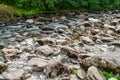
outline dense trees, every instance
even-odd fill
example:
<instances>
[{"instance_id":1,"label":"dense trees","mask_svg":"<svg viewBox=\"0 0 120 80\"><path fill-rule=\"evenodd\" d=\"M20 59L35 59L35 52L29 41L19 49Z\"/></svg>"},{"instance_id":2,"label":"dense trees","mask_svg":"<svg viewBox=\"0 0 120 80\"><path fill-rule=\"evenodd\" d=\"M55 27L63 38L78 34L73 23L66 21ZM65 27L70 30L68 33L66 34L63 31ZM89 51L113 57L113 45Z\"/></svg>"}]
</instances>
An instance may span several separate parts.
<instances>
[{"instance_id":1,"label":"dense trees","mask_svg":"<svg viewBox=\"0 0 120 80\"><path fill-rule=\"evenodd\" d=\"M61 10L97 10L112 9L120 9L120 0L3 0L2 2L9 4L11 4L15 5L20 8L26 9L30 10L28 9L34 9L43 11L48 10L46 11Z\"/></svg>"}]
</instances>

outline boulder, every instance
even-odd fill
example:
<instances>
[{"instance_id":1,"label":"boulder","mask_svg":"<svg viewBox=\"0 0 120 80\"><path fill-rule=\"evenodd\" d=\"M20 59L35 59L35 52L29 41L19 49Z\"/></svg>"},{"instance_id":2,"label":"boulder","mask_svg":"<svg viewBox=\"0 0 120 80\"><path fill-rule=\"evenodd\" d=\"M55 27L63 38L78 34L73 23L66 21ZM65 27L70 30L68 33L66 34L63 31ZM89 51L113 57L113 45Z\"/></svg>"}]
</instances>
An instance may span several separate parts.
<instances>
[{"instance_id":1,"label":"boulder","mask_svg":"<svg viewBox=\"0 0 120 80\"><path fill-rule=\"evenodd\" d=\"M37 48L36 53L38 54L42 54L46 56L51 56L49 55L54 54L54 49L51 47L47 45L43 45L45 46L41 46Z\"/></svg>"},{"instance_id":2,"label":"boulder","mask_svg":"<svg viewBox=\"0 0 120 80\"><path fill-rule=\"evenodd\" d=\"M29 66L33 67L33 70L38 71L40 71L44 69L47 65L48 61L44 59L38 58L33 58L29 60L28 63Z\"/></svg>"},{"instance_id":3,"label":"boulder","mask_svg":"<svg viewBox=\"0 0 120 80\"><path fill-rule=\"evenodd\" d=\"M70 80L78 80L77 76L73 74L70 75Z\"/></svg>"},{"instance_id":4,"label":"boulder","mask_svg":"<svg viewBox=\"0 0 120 80\"><path fill-rule=\"evenodd\" d=\"M109 69L116 72L120 72L120 57L119 59L120 55L117 50L113 52L109 52L104 54L95 55L91 57L88 57L84 59L80 62L81 65L85 67L89 67L93 65L96 66L104 68Z\"/></svg>"},{"instance_id":5,"label":"boulder","mask_svg":"<svg viewBox=\"0 0 120 80\"><path fill-rule=\"evenodd\" d=\"M7 69L8 65L0 61L0 73L1 73Z\"/></svg>"},{"instance_id":6,"label":"boulder","mask_svg":"<svg viewBox=\"0 0 120 80\"><path fill-rule=\"evenodd\" d=\"M24 78L25 74L24 70L18 69L8 69L8 70L2 73L2 74L4 78L4 80L23 80L25 77Z\"/></svg>"},{"instance_id":7,"label":"boulder","mask_svg":"<svg viewBox=\"0 0 120 80\"><path fill-rule=\"evenodd\" d=\"M79 52L76 50L70 47L66 46L62 46L61 48L61 52L66 54L68 56L72 58L78 58L78 56Z\"/></svg>"},{"instance_id":8,"label":"boulder","mask_svg":"<svg viewBox=\"0 0 120 80\"><path fill-rule=\"evenodd\" d=\"M37 39L36 41L41 45L45 45L45 44L49 45L53 45L55 40L56 39L47 37L45 38Z\"/></svg>"},{"instance_id":9,"label":"boulder","mask_svg":"<svg viewBox=\"0 0 120 80\"><path fill-rule=\"evenodd\" d=\"M88 69L87 74L87 79L90 80L106 80L106 79L102 73L103 72L101 72L94 66L92 66Z\"/></svg>"},{"instance_id":10,"label":"boulder","mask_svg":"<svg viewBox=\"0 0 120 80\"><path fill-rule=\"evenodd\" d=\"M85 71L83 69L79 69L78 71L77 69L77 76L82 80L84 80L85 79L87 75Z\"/></svg>"},{"instance_id":11,"label":"boulder","mask_svg":"<svg viewBox=\"0 0 120 80\"><path fill-rule=\"evenodd\" d=\"M95 43L88 37L82 36L81 38L84 43L86 44L90 44L91 45Z\"/></svg>"},{"instance_id":12,"label":"boulder","mask_svg":"<svg viewBox=\"0 0 120 80\"><path fill-rule=\"evenodd\" d=\"M16 56L17 54L17 50L15 49L9 49L6 48L2 49L2 51L3 55L8 56Z\"/></svg>"},{"instance_id":13,"label":"boulder","mask_svg":"<svg viewBox=\"0 0 120 80\"><path fill-rule=\"evenodd\" d=\"M56 62L58 61L54 62L54 64L52 61L52 64L50 64L46 67L45 72L46 76L50 78L61 77L65 77L65 75L68 75L68 70L67 66L66 66L60 62Z\"/></svg>"}]
</instances>

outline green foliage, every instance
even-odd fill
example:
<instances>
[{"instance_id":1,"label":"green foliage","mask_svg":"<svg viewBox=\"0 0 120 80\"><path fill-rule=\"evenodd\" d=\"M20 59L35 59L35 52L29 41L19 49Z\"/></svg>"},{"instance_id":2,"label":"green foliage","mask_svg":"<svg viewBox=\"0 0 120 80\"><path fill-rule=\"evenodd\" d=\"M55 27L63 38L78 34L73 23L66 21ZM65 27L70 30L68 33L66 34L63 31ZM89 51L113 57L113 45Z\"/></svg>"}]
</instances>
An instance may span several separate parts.
<instances>
[{"instance_id":1,"label":"green foliage","mask_svg":"<svg viewBox=\"0 0 120 80\"><path fill-rule=\"evenodd\" d=\"M16 0L1 0L1 2L8 4L16 4Z\"/></svg>"},{"instance_id":2,"label":"green foliage","mask_svg":"<svg viewBox=\"0 0 120 80\"><path fill-rule=\"evenodd\" d=\"M58 0L47 0L43 3L45 3L46 9L47 10L56 10L55 3L60 1Z\"/></svg>"},{"instance_id":3,"label":"green foliage","mask_svg":"<svg viewBox=\"0 0 120 80\"><path fill-rule=\"evenodd\" d=\"M28 10L34 9L35 11L35 9L39 11L52 11L67 10L99 10L114 9L120 9L120 0L2 0L3 3L15 5L19 8L23 9Z\"/></svg>"},{"instance_id":4,"label":"green foliage","mask_svg":"<svg viewBox=\"0 0 120 80\"><path fill-rule=\"evenodd\" d=\"M102 71L105 76L107 79L111 78L115 78L119 80L120 80L120 76L119 76L115 74L112 73L114 72L108 72L104 70Z\"/></svg>"},{"instance_id":5,"label":"green foliage","mask_svg":"<svg viewBox=\"0 0 120 80\"><path fill-rule=\"evenodd\" d=\"M44 4L43 4L42 0L17 0L19 1L15 0L18 2L16 2L18 7L30 10L31 9L41 10L45 10Z\"/></svg>"}]
</instances>

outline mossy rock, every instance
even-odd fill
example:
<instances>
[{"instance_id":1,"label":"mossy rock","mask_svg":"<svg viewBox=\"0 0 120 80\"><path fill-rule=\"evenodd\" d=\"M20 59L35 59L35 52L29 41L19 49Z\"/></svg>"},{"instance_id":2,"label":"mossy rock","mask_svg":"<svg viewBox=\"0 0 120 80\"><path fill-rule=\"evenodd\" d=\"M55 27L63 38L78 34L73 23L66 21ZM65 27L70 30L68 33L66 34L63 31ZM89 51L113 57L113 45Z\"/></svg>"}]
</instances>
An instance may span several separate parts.
<instances>
[{"instance_id":1,"label":"mossy rock","mask_svg":"<svg viewBox=\"0 0 120 80\"><path fill-rule=\"evenodd\" d=\"M8 66L6 66L8 65L2 62L0 62L0 73L1 73L6 70Z\"/></svg>"}]
</instances>

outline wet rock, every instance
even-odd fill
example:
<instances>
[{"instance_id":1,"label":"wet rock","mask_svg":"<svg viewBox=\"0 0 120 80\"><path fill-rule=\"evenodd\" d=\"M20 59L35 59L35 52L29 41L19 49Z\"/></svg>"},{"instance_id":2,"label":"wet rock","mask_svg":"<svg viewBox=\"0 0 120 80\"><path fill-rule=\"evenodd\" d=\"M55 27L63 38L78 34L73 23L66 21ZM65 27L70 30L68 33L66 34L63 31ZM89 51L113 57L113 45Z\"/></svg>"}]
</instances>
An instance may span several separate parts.
<instances>
[{"instance_id":1,"label":"wet rock","mask_svg":"<svg viewBox=\"0 0 120 80\"><path fill-rule=\"evenodd\" d=\"M1 42L0 43L0 49L6 48L5 47L5 43Z\"/></svg>"},{"instance_id":2,"label":"wet rock","mask_svg":"<svg viewBox=\"0 0 120 80\"><path fill-rule=\"evenodd\" d=\"M32 19L27 19L26 22L28 24L33 24L34 22L34 20Z\"/></svg>"},{"instance_id":3,"label":"wet rock","mask_svg":"<svg viewBox=\"0 0 120 80\"><path fill-rule=\"evenodd\" d=\"M74 26L75 26L75 22L74 21L71 21L67 24L69 27Z\"/></svg>"},{"instance_id":4,"label":"wet rock","mask_svg":"<svg viewBox=\"0 0 120 80\"><path fill-rule=\"evenodd\" d=\"M23 51L30 52L34 49L33 48L32 46L26 46L23 50ZM22 51L21 50L21 52L22 52Z\"/></svg>"},{"instance_id":5,"label":"wet rock","mask_svg":"<svg viewBox=\"0 0 120 80\"><path fill-rule=\"evenodd\" d=\"M44 69L47 65L48 61L44 59L38 58L33 58L29 60L28 63L29 66L33 67L33 70L38 71L40 71Z\"/></svg>"},{"instance_id":6,"label":"wet rock","mask_svg":"<svg viewBox=\"0 0 120 80\"><path fill-rule=\"evenodd\" d=\"M70 80L78 80L77 76L73 74L70 75Z\"/></svg>"},{"instance_id":7,"label":"wet rock","mask_svg":"<svg viewBox=\"0 0 120 80\"><path fill-rule=\"evenodd\" d=\"M92 26L89 22L85 22L82 24L86 27L91 27Z\"/></svg>"},{"instance_id":8,"label":"wet rock","mask_svg":"<svg viewBox=\"0 0 120 80\"><path fill-rule=\"evenodd\" d=\"M24 70L16 69L10 69L6 71L2 73L2 74L4 78L4 80L21 80L25 79L24 74L25 74Z\"/></svg>"},{"instance_id":9,"label":"wet rock","mask_svg":"<svg viewBox=\"0 0 120 80\"><path fill-rule=\"evenodd\" d=\"M4 55L0 55L0 61L2 62L6 62L6 59Z\"/></svg>"},{"instance_id":10,"label":"wet rock","mask_svg":"<svg viewBox=\"0 0 120 80\"><path fill-rule=\"evenodd\" d=\"M68 19L64 16L60 16L62 17L60 18L62 21L66 21Z\"/></svg>"},{"instance_id":11,"label":"wet rock","mask_svg":"<svg viewBox=\"0 0 120 80\"><path fill-rule=\"evenodd\" d=\"M3 34L2 33L1 38L6 39L11 38L12 37L11 32L7 32Z\"/></svg>"},{"instance_id":12,"label":"wet rock","mask_svg":"<svg viewBox=\"0 0 120 80\"><path fill-rule=\"evenodd\" d=\"M69 67L67 68L71 70L74 69L76 70L80 69L80 66L76 64L71 64L67 65Z\"/></svg>"},{"instance_id":13,"label":"wet rock","mask_svg":"<svg viewBox=\"0 0 120 80\"><path fill-rule=\"evenodd\" d=\"M59 62L55 62L55 63L47 66L45 72L45 73L49 79L50 78L60 77L64 77L67 73L68 75L68 71L67 66L66 66L63 64Z\"/></svg>"},{"instance_id":14,"label":"wet rock","mask_svg":"<svg viewBox=\"0 0 120 80\"><path fill-rule=\"evenodd\" d=\"M85 31L85 27L84 26L80 26L81 31Z\"/></svg>"},{"instance_id":15,"label":"wet rock","mask_svg":"<svg viewBox=\"0 0 120 80\"><path fill-rule=\"evenodd\" d=\"M100 34L100 29L95 29L91 30L91 33L94 35L98 34L99 32Z\"/></svg>"},{"instance_id":16,"label":"wet rock","mask_svg":"<svg viewBox=\"0 0 120 80\"><path fill-rule=\"evenodd\" d=\"M46 24L44 22L36 21L33 23L36 25L41 25Z\"/></svg>"},{"instance_id":17,"label":"wet rock","mask_svg":"<svg viewBox=\"0 0 120 80\"><path fill-rule=\"evenodd\" d=\"M1 74L0 76L0 80L4 80L3 76Z\"/></svg>"},{"instance_id":18,"label":"wet rock","mask_svg":"<svg viewBox=\"0 0 120 80\"><path fill-rule=\"evenodd\" d=\"M30 38L25 40L26 44L32 46L34 42L33 38Z\"/></svg>"},{"instance_id":19,"label":"wet rock","mask_svg":"<svg viewBox=\"0 0 120 80\"><path fill-rule=\"evenodd\" d=\"M114 46L109 46L108 50L109 49L111 51L115 51L116 49L116 47Z\"/></svg>"},{"instance_id":20,"label":"wet rock","mask_svg":"<svg viewBox=\"0 0 120 80\"><path fill-rule=\"evenodd\" d=\"M114 78L110 78L107 80L119 80L115 78Z\"/></svg>"},{"instance_id":21,"label":"wet rock","mask_svg":"<svg viewBox=\"0 0 120 80\"><path fill-rule=\"evenodd\" d=\"M57 23L52 23L48 25L51 26L55 29L53 30L60 29L68 29L68 26L63 24Z\"/></svg>"},{"instance_id":22,"label":"wet rock","mask_svg":"<svg viewBox=\"0 0 120 80\"><path fill-rule=\"evenodd\" d=\"M108 69L113 70L116 72L119 72L120 70L120 59L119 58L120 54L115 52L116 53L111 53L109 52L105 54L101 54L86 58L82 61L80 62L82 66L89 67L93 65L96 66Z\"/></svg>"},{"instance_id":23,"label":"wet rock","mask_svg":"<svg viewBox=\"0 0 120 80\"><path fill-rule=\"evenodd\" d=\"M1 73L7 69L8 65L0 61L0 73Z\"/></svg>"},{"instance_id":24,"label":"wet rock","mask_svg":"<svg viewBox=\"0 0 120 80\"><path fill-rule=\"evenodd\" d=\"M114 41L109 43L107 44L109 45L113 45L119 47L120 47L120 41Z\"/></svg>"},{"instance_id":25,"label":"wet rock","mask_svg":"<svg viewBox=\"0 0 120 80\"><path fill-rule=\"evenodd\" d=\"M102 72L99 71L96 67L92 66L88 69L87 74L87 76L88 80L106 80L106 79L102 73Z\"/></svg>"},{"instance_id":26,"label":"wet rock","mask_svg":"<svg viewBox=\"0 0 120 80\"><path fill-rule=\"evenodd\" d=\"M94 53L88 54L84 53L86 54L80 54L79 57L81 59L83 59L94 56L95 54Z\"/></svg>"},{"instance_id":27,"label":"wet rock","mask_svg":"<svg viewBox=\"0 0 120 80\"><path fill-rule=\"evenodd\" d=\"M41 46L37 48L36 53L38 54L42 54L46 56L50 56L50 55L54 54L54 49L51 47L47 45L43 45L45 46Z\"/></svg>"},{"instance_id":28,"label":"wet rock","mask_svg":"<svg viewBox=\"0 0 120 80\"><path fill-rule=\"evenodd\" d=\"M95 43L88 37L86 37L82 36L81 38L84 43L87 44L93 45Z\"/></svg>"},{"instance_id":29,"label":"wet rock","mask_svg":"<svg viewBox=\"0 0 120 80\"><path fill-rule=\"evenodd\" d=\"M19 29L23 27L19 25L17 26L7 26L8 28L13 29Z\"/></svg>"},{"instance_id":30,"label":"wet rock","mask_svg":"<svg viewBox=\"0 0 120 80\"><path fill-rule=\"evenodd\" d=\"M117 25L116 27L116 31L120 31L120 25Z\"/></svg>"},{"instance_id":31,"label":"wet rock","mask_svg":"<svg viewBox=\"0 0 120 80\"><path fill-rule=\"evenodd\" d=\"M54 31L54 27L47 25L43 25L38 27L43 31Z\"/></svg>"},{"instance_id":32,"label":"wet rock","mask_svg":"<svg viewBox=\"0 0 120 80\"><path fill-rule=\"evenodd\" d=\"M78 51L70 47L64 46L61 47L61 52L66 54L67 55L72 58L78 58L78 56L79 52L76 52Z\"/></svg>"},{"instance_id":33,"label":"wet rock","mask_svg":"<svg viewBox=\"0 0 120 80\"><path fill-rule=\"evenodd\" d=\"M47 21L52 22L52 19L47 17L39 17L35 20L42 22L46 22Z\"/></svg>"},{"instance_id":34,"label":"wet rock","mask_svg":"<svg viewBox=\"0 0 120 80\"><path fill-rule=\"evenodd\" d=\"M114 35L116 33L112 30L108 29L106 33L109 35Z\"/></svg>"},{"instance_id":35,"label":"wet rock","mask_svg":"<svg viewBox=\"0 0 120 80\"><path fill-rule=\"evenodd\" d=\"M15 49L9 49L5 48L3 49L2 50L2 54L6 56L16 56L17 54L17 50Z\"/></svg>"},{"instance_id":36,"label":"wet rock","mask_svg":"<svg viewBox=\"0 0 120 80\"><path fill-rule=\"evenodd\" d=\"M85 79L87 75L85 71L83 69L79 69L78 71L77 69L77 75L80 79L84 80Z\"/></svg>"},{"instance_id":37,"label":"wet rock","mask_svg":"<svg viewBox=\"0 0 120 80\"><path fill-rule=\"evenodd\" d=\"M32 76L26 79L27 80L37 80L39 79L35 76Z\"/></svg>"},{"instance_id":38,"label":"wet rock","mask_svg":"<svg viewBox=\"0 0 120 80\"><path fill-rule=\"evenodd\" d=\"M39 37L40 35L39 36L40 32L39 30L34 30L36 31L31 31L28 33L34 37Z\"/></svg>"},{"instance_id":39,"label":"wet rock","mask_svg":"<svg viewBox=\"0 0 120 80\"><path fill-rule=\"evenodd\" d=\"M55 24L55 29L68 29L68 26L61 24L57 24L56 26Z\"/></svg>"},{"instance_id":40,"label":"wet rock","mask_svg":"<svg viewBox=\"0 0 120 80\"><path fill-rule=\"evenodd\" d=\"M96 39L95 43L96 42L98 44L102 44L103 43L101 39Z\"/></svg>"},{"instance_id":41,"label":"wet rock","mask_svg":"<svg viewBox=\"0 0 120 80\"><path fill-rule=\"evenodd\" d=\"M99 19L89 18L88 20L91 22L100 22L100 20Z\"/></svg>"},{"instance_id":42,"label":"wet rock","mask_svg":"<svg viewBox=\"0 0 120 80\"><path fill-rule=\"evenodd\" d=\"M115 30L115 26L110 25L106 24L104 24L104 27L107 28L114 30Z\"/></svg>"},{"instance_id":43,"label":"wet rock","mask_svg":"<svg viewBox=\"0 0 120 80\"><path fill-rule=\"evenodd\" d=\"M23 37L18 33L16 33L15 36L15 40L19 42L23 40Z\"/></svg>"},{"instance_id":44,"label":"wet rock","mask_svg":"<svg viewBox=\"0 0 120 80\"><path fill-rule=\"evenodd\" d=\"M65 45L68 43L67 40L65 40L59 39L61 40L56 40L56 44Z\"/></svg>"},{"instance_id":45,"label":"wet rock","mask_svg":"<svg viewBox=\"0 0 120 80\"><path fill-rule=\"evenodd\" d=\"M118 18L120 18L120 14L114 14L112 15Z\"/></svg>"},{"instance_id":46,"label":"wet rock","mask_svg":"<svg viewBox=\"0 0 120 80\"><path fill-rule=\"evenodd\" d=\"M110 42L114 41L114 38L110 37L103 37L100 39L104 42Z\"/></svg>"},{"instance_id":47,"label":"wet rock","mask_svg":"<svg viewBox=\"0 0 120 80\"><path fill-rule=\"evenodd\" d=\"M55 39L47 37L45 38L37 39L36 41L41 45L45 45L45 44L49 45L53 45L55 40Z\"/></svg>"},{"instance_id":48,"label":"wet rock","mask_svg":"<svg viewBox=\"0 0 120 80\"><path fill-rule=\"evenodd\" d=\"M57 29L56 32L61 33L65 33L65 30L63 29Z\"/></svg>"},{"instance_id":49,"label":"wet rock","mask_svg":"<svg viewBox=\"0 0 120 80\"><path fill-rule=\"evenodd\" d=\"M2 22L0 22L0 27L3 26L4 26L6 25Z\"/></svg>"},{"instance_id":50,"label":"wet rock","mask_svg":"<svg viewBox=\"0 0 120 80\"><path fill-rule=\"evenodd\" d=\"M120 19L113 19L111 23L111 25L115 26L119 23Z\"/></svg>"}]
</instances>

